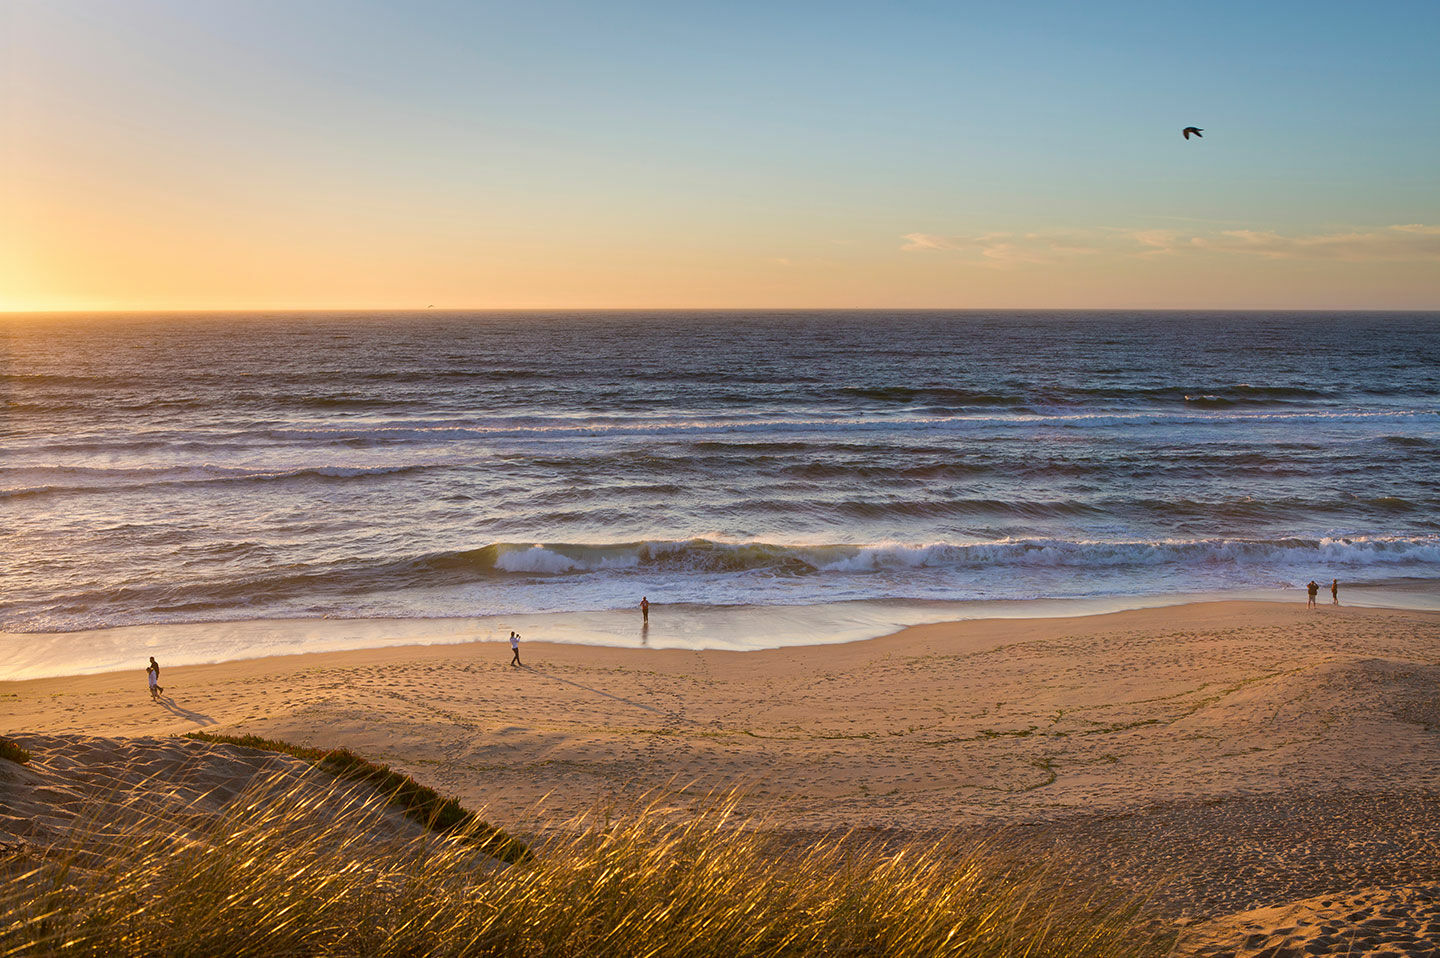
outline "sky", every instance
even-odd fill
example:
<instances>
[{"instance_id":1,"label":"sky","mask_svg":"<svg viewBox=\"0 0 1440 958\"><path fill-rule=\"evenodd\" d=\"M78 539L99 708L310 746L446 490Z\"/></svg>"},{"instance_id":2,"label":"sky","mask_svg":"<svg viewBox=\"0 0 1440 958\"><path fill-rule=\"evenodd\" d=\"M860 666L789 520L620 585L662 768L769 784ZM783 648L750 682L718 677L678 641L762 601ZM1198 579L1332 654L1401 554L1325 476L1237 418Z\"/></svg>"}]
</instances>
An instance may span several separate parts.
<instances>
[{"instance_id":1,"label":"sky","mask_svg":"<svg viewBox=\"0 0 1440 958\"><path fill-rule=\"evenodd\" d=\"M485 2L318 0L0 0L0 311L399 308L1440 308L1440 2L1384 0L1069 2Z\"/></svg>"}]
</instances>

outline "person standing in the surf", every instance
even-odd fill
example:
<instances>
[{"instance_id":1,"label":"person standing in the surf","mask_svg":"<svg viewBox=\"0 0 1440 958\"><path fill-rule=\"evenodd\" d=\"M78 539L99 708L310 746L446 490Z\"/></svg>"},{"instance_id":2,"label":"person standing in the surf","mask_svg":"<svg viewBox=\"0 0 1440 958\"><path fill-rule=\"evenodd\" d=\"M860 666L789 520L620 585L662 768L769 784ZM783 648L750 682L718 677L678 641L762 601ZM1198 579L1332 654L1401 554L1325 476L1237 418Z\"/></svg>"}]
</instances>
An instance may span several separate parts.
<instances>
[{"instance_id":1,"label":"person standing in the surf","mask_svg":"<svg viewBox=\"0 0 1440 958\"><path fill-rule=\"evenodd\" d=\"M1307 608L1313 609L1317 607L1316 600L1319 588L1318 584L1312 579L1308 584L1307 588L1308 592L1308 597Z\"/></svg>"}]
</instances>

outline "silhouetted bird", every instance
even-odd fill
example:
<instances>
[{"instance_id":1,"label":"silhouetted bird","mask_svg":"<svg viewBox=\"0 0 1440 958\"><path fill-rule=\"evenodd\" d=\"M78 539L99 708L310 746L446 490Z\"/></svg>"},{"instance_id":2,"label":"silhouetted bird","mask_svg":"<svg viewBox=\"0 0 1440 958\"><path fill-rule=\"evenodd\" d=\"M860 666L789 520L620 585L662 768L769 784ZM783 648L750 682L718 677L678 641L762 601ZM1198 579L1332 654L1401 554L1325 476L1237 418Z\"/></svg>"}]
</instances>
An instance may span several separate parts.
<instances>
[{"instance_id":1,"label":"silhouetted bird","mask_svg":"<svg viewBox=\"0 0 1440 958\"><path fill-rule=\"evenodd\" d=\"M1197 128L1192 126L1184 128L1182 132L1185 139L1189 139L1193 133L1193 135L1198 138L1203 138L1201 128Z\"/></svg>"}]
</instances>

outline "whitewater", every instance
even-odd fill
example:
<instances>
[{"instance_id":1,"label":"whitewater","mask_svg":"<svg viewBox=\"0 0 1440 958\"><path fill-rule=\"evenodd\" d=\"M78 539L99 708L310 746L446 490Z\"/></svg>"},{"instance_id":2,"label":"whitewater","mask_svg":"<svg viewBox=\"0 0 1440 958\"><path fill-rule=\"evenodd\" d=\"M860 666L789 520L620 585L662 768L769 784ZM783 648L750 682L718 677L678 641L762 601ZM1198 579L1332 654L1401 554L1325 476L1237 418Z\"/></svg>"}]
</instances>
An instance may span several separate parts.
<instances>
[{"instance_id":1,"label":"whitewater","mask_svg":"<svg viewBox=\"0 0 1440 958\"><path fill-rule=\"evenodd\" d=\"M3 328L0 507L4 515L0 631L16 636L162 624L244 621L629 614L640 598L702 618L707 610L863 607L865 628L997 602L1157 604L1179 595L1290 596L1307 581L1342 580L1350 594L1440 605L1440 313L944 312L246 314L8 317Z\"/></svg>"}]
</instances>

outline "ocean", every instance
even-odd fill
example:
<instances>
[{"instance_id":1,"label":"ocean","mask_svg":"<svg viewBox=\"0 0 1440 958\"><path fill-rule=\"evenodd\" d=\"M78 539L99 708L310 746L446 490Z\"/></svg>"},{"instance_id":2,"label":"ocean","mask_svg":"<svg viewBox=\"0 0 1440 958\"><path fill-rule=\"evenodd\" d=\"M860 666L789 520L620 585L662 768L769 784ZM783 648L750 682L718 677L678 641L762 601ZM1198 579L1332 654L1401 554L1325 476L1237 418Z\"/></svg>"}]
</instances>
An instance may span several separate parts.
<instances>
[{"instance_id":1,"label":"ocean","mask_svg":"<svg viewBox=\"0 0 1440 958\"><path fill-rule=\"evenodd\" d=\"M262 619L487 616L633 609L643 594L661 610L878 603L1105 599L1292 589L1312 579L1440 597L1440 313L936 312L923 311L470 313L467 312L9 317L3 323L0 501L3 505L1 629L9 633L60 632L139 624Z\"/></svg>"}]
</instances>

